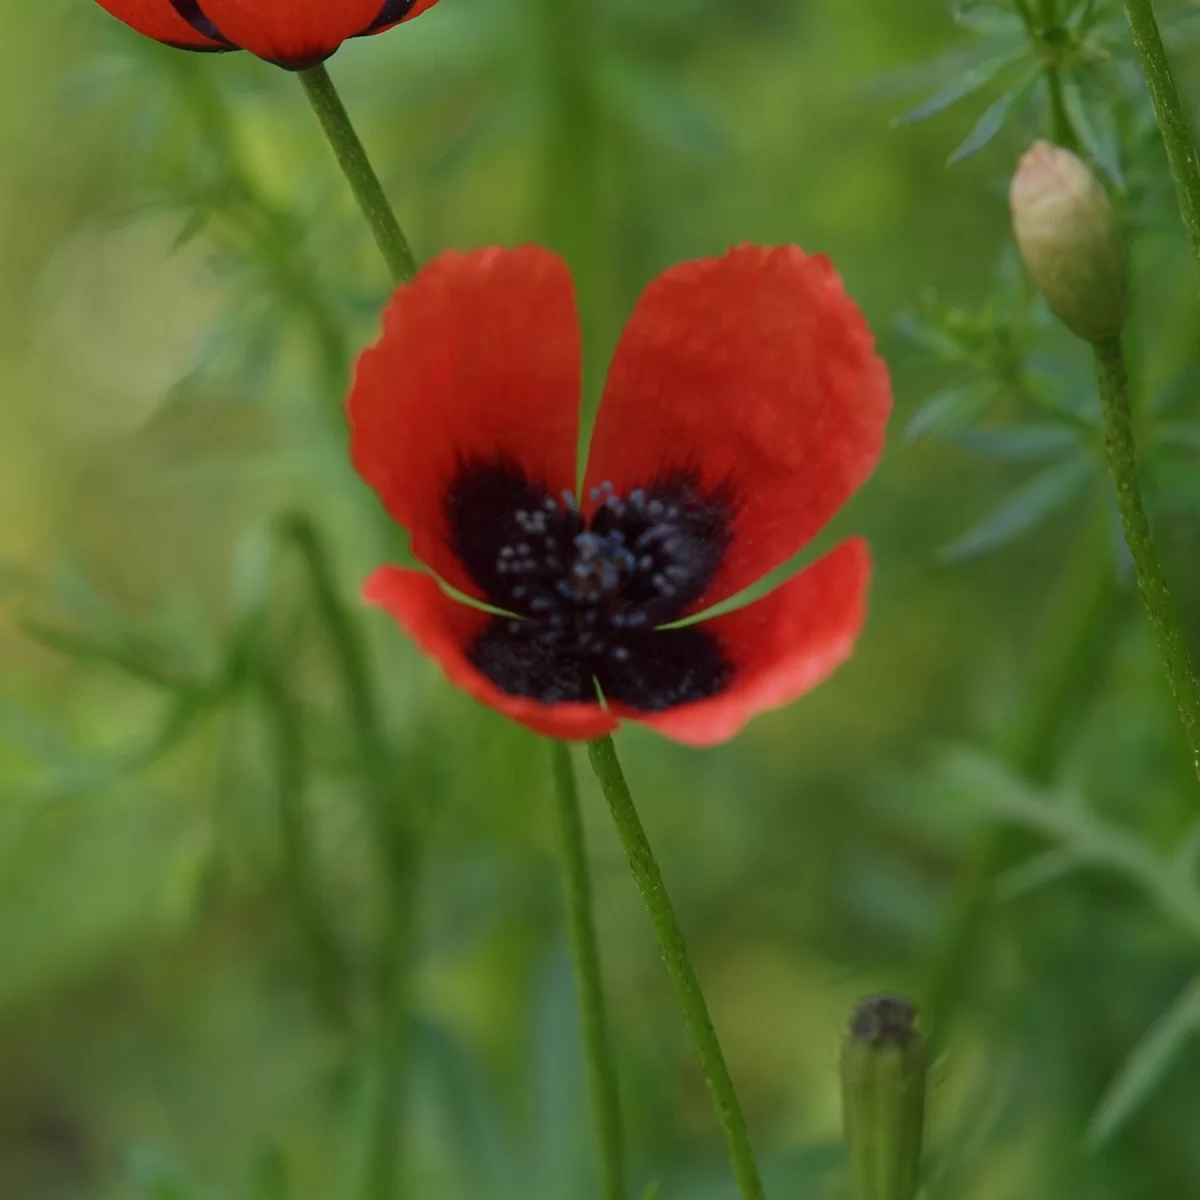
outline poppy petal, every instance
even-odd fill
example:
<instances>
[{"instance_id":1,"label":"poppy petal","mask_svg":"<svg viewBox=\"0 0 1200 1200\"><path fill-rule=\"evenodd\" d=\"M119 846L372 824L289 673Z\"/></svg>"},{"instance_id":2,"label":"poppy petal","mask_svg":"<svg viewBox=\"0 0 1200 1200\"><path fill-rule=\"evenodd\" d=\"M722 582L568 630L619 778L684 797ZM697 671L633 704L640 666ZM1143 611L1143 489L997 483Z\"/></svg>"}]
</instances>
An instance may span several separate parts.
<instances>
[{"instance_id":1,"label":"poppy petal","mask_svg":"<svg viewBox=\"0 0 1200 1200\"><path fill-rule=\"evenodd\" d=\"M201 33L180 14L169 0L98 0L103 8L138 32L153 39L181 48L215 51L231 49L228 44Z\"/></svg>"},{"instance_id":2,"label":"poppy petal","mask_svg":"<svg viewBox=\"0 0 1200 1200\"><path fill-rule=\"evenodd\" d=\"M610 707L617 716L638 721L679 742L698 747L716 745L734 737L750 719L761 712L787 704L815 687L849 656L864 620L871 561L865 542L856 539L843 544L767 596L739 610L698 624L697 628L709 632L734 668L729 686L717 696L650 715L614 701Z\"/></svg>"},{"instance_id":3,"label":"poppy petal","mask_svg":"<svg viewBox=\"0 0 1200 1200\"><path fill-rule=\"evenodd\" d=\"M363 32L367 34L381 33L404 21L412 19L433 7L439 0L387 0L383 10L370 27Z\"/></svg>"},{"instance_id":4,"label":"poppy petal","mask_svg":"<svg viewBox=\"0 0 1200 1200\"><path fill-rule=\"evenodd\" d=\"M730 496L733 510L732 538L722 566L692 611L709 606L752 584L804 546L867 478L881 454L891 401L889 376L865 320L827 259L795 248L740 247L719 258L686 263L667 271L648 287L627 326L613 359L592 442L587 479L588 489L609 481L619 495L682 472L695 476L702 491Z\"/></svg>"},{"instance_id":5,"label":"poppy petal","mask_svg":"<svg viewBox=\"0 0 1200 1200\"><path fill-rule=\"evenodd\" d=\"M413 282L397 290L384 315L382 338L361 356L348 402L353 462L396 521L410 532L413 553L441 578L468 594L483 599L482 589L455 552L447 505L466 466L515 466L532 483L554 496L575 486L581 371L580 337L571 277L562 260L545 250L529 246L511 251L493 249L466 254L448 253L427 264Z\"/></svg>"},{"instance_id":6,"label":"poppy petal","mask_svg":"<svg viewBox=\"0 0 1200 1200\"><path fill-rule=\"evenodd\" d=\"M228 40L260 57L286 67L301 68L316 64L335 52L342 42L370 27L381 11L381 0L198 0L198 7Z\"/></svg>"},{"instance_id":7,"label":"poppy petal","mask_svg":"<svg viewBox=\"0 0 1200 1200\"><path fill-rule=\"evenodd\" d=\"M446 595L433 578L420 572L385 566L372 573L363 590L364 600L387 611L427 655L437 659L449 679L477 700L538 733L567 740L587 740L603 736L615 730L618 720L595 702L570 702L551 704L510 694L500 689L469 660L468 650L493 619L489 614L462 604Z\"/></svg>"}]
</instances>

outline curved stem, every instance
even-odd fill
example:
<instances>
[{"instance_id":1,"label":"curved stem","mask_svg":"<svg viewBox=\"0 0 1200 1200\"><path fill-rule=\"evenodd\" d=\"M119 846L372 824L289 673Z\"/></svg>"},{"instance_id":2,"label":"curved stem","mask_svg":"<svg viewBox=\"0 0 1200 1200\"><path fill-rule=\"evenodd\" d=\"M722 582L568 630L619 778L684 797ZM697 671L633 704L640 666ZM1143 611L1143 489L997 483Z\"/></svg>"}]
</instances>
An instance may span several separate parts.
<instances>
[{"instance_id":1,"label":"curved stem","mask_svg":"<svg viewBox=\"0 0 1200 1200\"><path fill-rule=\"evenodd\" d=\"M550 746L563 892L582 1022L596 1132L603 1200L623 1200L625 1173L618 1081L607 1019L581 811L568 744L555 740Z\"/></svg>"},{"instance_id":2,"label":"curved stem","mask_svg":"<svg viewBox=\"0 0 1200 1200\"><path fill-rule=\"evenodd\" d=\"M653 926L667 970L673 982L688 1030L708 1083L743 1200L763 1200L764 1193L748 1130L709 1011L658 865L638 815L610 736L588 744L591 764L608 803L634 877Z\"/></svg>"},{"instance_id":3,"label":"curved stem","mask_svg":"<svg viewBox=\"0 0 1200 1200\"><path fill-rule=\"evenodd\" d=\"M402 283L411 280L417 272L417 261L324 64L298 72L300 81L366 219L395 282Z\"/></svg>"},{"instance_id":4,"label":"curved stem","mask_svg":"<svg viewBox=\"0 0 1200 1200\"><path fill-rule=\"evenodd\" d=\"M1200 271L1200 167L1189 117L1176 85L1154 12L1152 0L1126 0L1126 11L1135 50L1147 82L1174 183L1181 215L1196 266Z\"/></svg>"},{"instance_id":5,"label":"curved stem","mask_svg":"<svg viewBox=\"0 0 1200 1200\"><path fill-rule=\"evenodd\" d=\"M280 535L297 549L308 575L317 608L341 675L366 781L368 817L378 852L384 889L384 917L377 950L376 1007L377 1032L376 1067L379 1073L379 1088L372 1114L362 1191L364 1200L390 1200L398 1194L397 1131L402 1100L401 1075L408 1018L409 979L415 934L413 917L416 856L412 832L395 799L395 772L366 655L358 629L341 599L329 558L314 526L305 516L293 513L279 522Z\"/></svg>"},{"instance_id":6,"label":"curved stem","mask_svg":"<svg viewBox=\"0 0 1200 1200\"><path fill-rule=\"evenodd\" d=\"M1167 585L1144 505L1138 476L1124 355L1119 337L1096 344L1093 348L1104 417L1106 451L1128 547L1132 556L1143 602L1153 627L1197 773L1200 777L1200 688L1190 659L1183 631Z\"/></svg>"}]
</instances>

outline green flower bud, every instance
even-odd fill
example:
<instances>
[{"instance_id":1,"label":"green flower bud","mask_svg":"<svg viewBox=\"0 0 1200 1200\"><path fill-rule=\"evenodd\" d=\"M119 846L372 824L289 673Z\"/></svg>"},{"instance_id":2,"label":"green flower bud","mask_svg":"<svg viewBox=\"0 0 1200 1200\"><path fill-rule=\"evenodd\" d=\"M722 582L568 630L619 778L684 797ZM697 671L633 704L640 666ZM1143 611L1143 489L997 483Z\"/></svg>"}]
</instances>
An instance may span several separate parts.
<instances>
[{"instance_id":1,"label":"green flower bud","mask_svg":"<svg viewBox=\"0 0 1200 1200\"><path fill-rule=\"evenodd\" d=\"M914 1200L918 1192L925 1116L926 1056L925 1041L916 1028L916 1008L908 1001L899 997L879 996L862 1000L852 1013L843 1046L841 1068L844 1129L849 1161L853 1200Z\"/></svg>"},{"instance_id":2,"label":"green flower bud","mask_svg":"<svg viewBox=\"0 0 1200 1200\"><path fill-rule=\"evenodd\" d=\"M1127 308L1126 262L1115 212L1103 187L1084 162L1070 151L1039 140L1023 156L1011 184L1010 201L1015 238L1029 273L1059 319L1078 336L1094 344L1117 336L1125 324Z\"/></svg>"}]
</instances>

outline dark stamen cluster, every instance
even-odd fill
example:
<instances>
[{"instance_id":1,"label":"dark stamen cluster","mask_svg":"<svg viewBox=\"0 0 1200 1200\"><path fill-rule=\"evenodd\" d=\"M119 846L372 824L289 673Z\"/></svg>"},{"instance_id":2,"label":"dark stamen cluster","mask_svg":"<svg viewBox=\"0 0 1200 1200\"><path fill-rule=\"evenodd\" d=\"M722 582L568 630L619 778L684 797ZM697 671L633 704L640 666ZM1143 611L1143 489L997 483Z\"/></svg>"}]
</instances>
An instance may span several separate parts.
<instances>
[{"instance_id":1,"label":"dark stamen cluster","mask_svg":"<svg viewBox=\"0 0 1200 1200\"><path fill-rule=\"evenodd\" d=\"M680 474L619 496L608 482L593 490L590 521L572 492L556 497L529 481L514 463L465 464L449 494L447 508L454 548L491 603L515 615L490 623L471 652L475 663L505 690L551 702L593 699L597 682L606 696L652 711L715 693L726 684L730 670L714 640L701 629L662 630L658 627L678 619L699 598L715 574L728 542L729 506L723 497L701 495L692 476Z\"/></svg>"}]
</instances>

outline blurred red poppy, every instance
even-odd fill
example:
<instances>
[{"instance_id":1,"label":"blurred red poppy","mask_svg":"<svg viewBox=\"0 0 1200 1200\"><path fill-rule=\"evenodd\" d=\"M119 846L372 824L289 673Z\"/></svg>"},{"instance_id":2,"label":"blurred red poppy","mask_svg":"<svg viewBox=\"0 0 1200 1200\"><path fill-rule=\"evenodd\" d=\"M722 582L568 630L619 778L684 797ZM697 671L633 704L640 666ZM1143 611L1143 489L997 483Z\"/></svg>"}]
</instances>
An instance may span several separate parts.
<instances>
[{"instance_id":1,"label":"blurred red poppy","mask_svg":"<svg viewBox=\"0 0 1200 1200\"><path fill-rule=\"evenodd\" d=\"M438 0L98 0L102 7L139 32L170 45L198 51L223 51L244 49L278 65L296 70L315 65L334 53L346 38L380 32L430 9Z\"/></svg>"},{"instance_id":2,"label":"blurred red poppy","mask_svg":"<svg viewBox=\"0 0 1200 1200\"><path fill-rule=\"evenodd\" d=\"M542 734L594 739L632 718L682 742L704 746L730 738L758 711L786 703L813 687L849 655L864 617L870 558L861 540L846 542L772 592L742 609L693 623L676 624L745 589L807 544L873 470L882 449L891 402L889 376L864 319L827 260L793 248L748 248L667 270L644 294L617 348L591 444L583 495L575 494L581 367L580 336L570 275L558 257L538 248L444 255L393 296L379 342L362 355L349 401L354 463L397 521L411 533L413 552L446 583L508 615L498 615L458 602L425 573L384 566L369 578L364 597L387 610L457 684L485 703Z\"/></svg>"}]
</instances>

